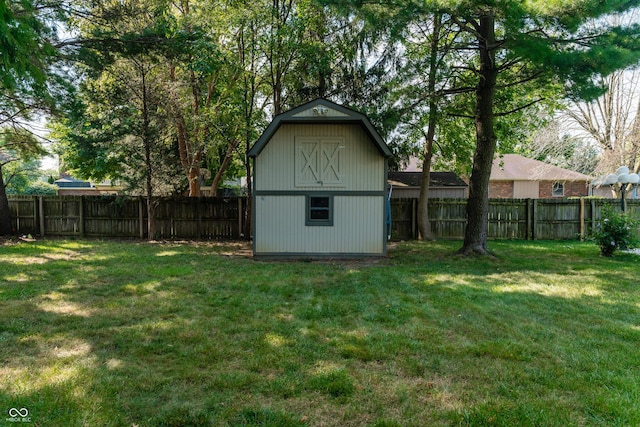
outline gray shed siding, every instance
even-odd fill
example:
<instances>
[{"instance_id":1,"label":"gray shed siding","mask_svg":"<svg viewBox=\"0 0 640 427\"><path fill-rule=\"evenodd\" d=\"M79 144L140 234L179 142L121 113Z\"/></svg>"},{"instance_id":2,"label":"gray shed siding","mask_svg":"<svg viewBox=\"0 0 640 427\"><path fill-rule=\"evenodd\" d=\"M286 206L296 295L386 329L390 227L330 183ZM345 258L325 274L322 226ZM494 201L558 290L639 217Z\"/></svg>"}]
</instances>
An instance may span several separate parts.
<instances>
[{"instance_id":1,"label":"gray shed siding","mask_svg":"<svg viewBox=\"0 0 640 427\"><path fill-rule=\"evenodd\" d=\"M380 255L384 253L384 205L382 196L334 196L334 225L329 227L311 227L305 225L305 196L298 195L284 196L265 195L256 197L255 202L256 217L255 228L255 253L265 255L288 254L333 255L340 254L359 255Z\"/></svg>"},{"instance_id":2,"label":"gray shed siding","mask_svg":"<svg viewBox=\"0 0 640 427\"><path fill-rule=\"evenodd\" d=\"M384 191L386 187L385 168L385 160L378 152L360 126L353 124L284 124L278 130L256 160L255 181L255 191L291 191L310 190L325 191ZM304 156L298 151L305 143L309 144L312 140L327 141L331 144L338 144L339 155L340 183L331 178L330 183L321 185L313 183L314 179L303 176Z\"/></svg>"},{"instance_id":3,"label":"gray shed siding","mask_svg":"<svg viewBox=\"0 0 640 427\"><path fill-rule=\"evenodd\" d=\"M380 256L386 253L385 207L386 187L386 161L360 125L343 123L333 124L287 124L281 125L255 159L254 182L254 255L259 256ZM306 205L307 195L330 195L333 205L333 224L329 226L311 226L306 224Z\"/></svg>"}]
</instances>

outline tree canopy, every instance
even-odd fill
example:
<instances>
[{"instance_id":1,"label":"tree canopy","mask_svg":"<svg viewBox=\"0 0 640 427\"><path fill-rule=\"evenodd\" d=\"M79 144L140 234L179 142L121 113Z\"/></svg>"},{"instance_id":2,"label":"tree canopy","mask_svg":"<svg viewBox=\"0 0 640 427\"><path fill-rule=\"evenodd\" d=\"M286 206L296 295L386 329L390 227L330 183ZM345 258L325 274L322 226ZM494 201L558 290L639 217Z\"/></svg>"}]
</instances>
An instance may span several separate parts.
<instances>
[{"instance_id":1,"label":"tree canopy","mask_svg":"<svg viewBox=\"0 0 640 427\"><path fill-rule=\"evenodd\" d=\"M325 97L366 113L399 154L420 151L428 171L431 163L470 175L468 227L461 253L487 253L488 178L495 153L513 151L566 100L596 99L605 89L600 82L615 73L638 64L640 25L634 20L604 19L637 9L639 1L593 1L508 0L494 1L443 0L372 2L356 0L292 0L217 2L206 0L72 0L48 4L46 0L2 1L0 15L13 24L0 24L2 43L3 101L21 107L11 94L23 91L22 100L41 100L51 96L50 59L65 59L74 88L64 101L65 117L55 125L64 164L84 177L126 177L137 190L148 195L182 193L199 196L201 183L211 183L214 190L225 177L244 169L250 186L251 166L245 153L269 120L276 114L317 97ZM72 38L55 44L54 18L71 14ZM55 13L47 15L36 13L44 4Z\"/></svg>"},{"instance_id":2,"label":"tree canopy","mask_svg":"<svg viewBox=\"0 0 640 427\"><path fill-rule=\"evenodd\" d=\"M50 114L55 105L55 100L60 94L61 79L52 69L58 58L54 44L57 36L55 28L56 21L64 18L66 12L59 2L51 2L47 0L1 0L0 5L0 181L0 235L11 234L11 221L3 174L3 169L13 162L27 161L44 153L40 140L30 129L28 121L38 114Z\"/></svg>"}]
</instances>

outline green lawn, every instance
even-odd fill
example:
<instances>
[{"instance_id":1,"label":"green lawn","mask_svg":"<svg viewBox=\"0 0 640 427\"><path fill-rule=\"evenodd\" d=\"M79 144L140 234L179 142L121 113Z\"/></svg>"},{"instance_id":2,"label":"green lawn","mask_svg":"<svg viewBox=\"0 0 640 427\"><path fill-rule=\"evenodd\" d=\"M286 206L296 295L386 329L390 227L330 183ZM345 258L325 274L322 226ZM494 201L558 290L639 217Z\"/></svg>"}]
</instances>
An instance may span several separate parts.
<instances>
[{"instance_id":1,"label":"green lawn","mask_svg":"<svg viewBox=\"0 0 640 427\"><path fill-rule=\"evenodd\" d=\"M453 426L640 426L640 256L618 253L611 259L601 257L595 244L572 242L490 242L497 258L460 258L452 255L461 243L398 243L384 260L340 262L258 262L237 254L238 245L46 240L0 245L0 425L28 425L10 420L9 409L27 408L32 426Z\"/></svg>"}]
</instances>

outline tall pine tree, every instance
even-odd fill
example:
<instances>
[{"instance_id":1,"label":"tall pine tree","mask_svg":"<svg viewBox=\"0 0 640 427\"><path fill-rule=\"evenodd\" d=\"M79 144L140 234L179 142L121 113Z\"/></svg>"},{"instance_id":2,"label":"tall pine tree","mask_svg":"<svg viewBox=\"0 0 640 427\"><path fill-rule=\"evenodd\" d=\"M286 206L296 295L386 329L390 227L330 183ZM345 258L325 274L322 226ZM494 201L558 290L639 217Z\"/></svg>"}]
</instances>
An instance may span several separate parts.
<instances>
[{"instance_id":1,"label":"tall pine tree","mask_svg":"<svg viewBox=\"0 0 640 427\"><path fill-rule=\"evenodd\" d=\"M43 151L37 138L30 132L26 122L36 113L49 113L54 103L50 90L53 86L51 75L51 66L55 59L57 52L54 46L56 34L52 17L63 18L62 2L45 0L0 0L0 175L0 235L7 235L11 233L11 220L2 167L11 161L37 155L41 155Z\"/></svg>"}]
</instances>

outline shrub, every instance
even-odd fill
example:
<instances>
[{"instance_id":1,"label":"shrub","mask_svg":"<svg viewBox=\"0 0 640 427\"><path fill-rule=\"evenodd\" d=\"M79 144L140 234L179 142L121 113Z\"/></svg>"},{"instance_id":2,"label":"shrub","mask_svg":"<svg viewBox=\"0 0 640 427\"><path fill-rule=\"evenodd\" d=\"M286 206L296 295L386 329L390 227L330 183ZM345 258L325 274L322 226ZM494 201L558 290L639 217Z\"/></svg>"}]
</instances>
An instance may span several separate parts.
<instances>
[{"instance_id":1,"label":"shrub","mask_svg":"<svg viewBox=\"0 0 640 427\"><path fill-rule=\"evenodd\" d=\"M25 186L21 188L17 188L9 187L8 186L6 190L7 194L18 195L56 195L57 193L58 186L51 184L47 182L37 181L32 181Z\"/></svg>"},{"instance_id":2,"label":"shrub","mask_svg":"<svg viewBox=\"0 0 640 427\"><path fill-rule=\"evenodd\" d=\"M618 212L614 210L609 206L605 205L602 210L601 219L593 236L593 238L600 248L601 254L608 257L612 256L615 251L619 249L623 250L632 248L638 246L638 239L635 234L635 230L638 225L638 221L628 216L623 212Z\"/></svg>"}]
</instances>

